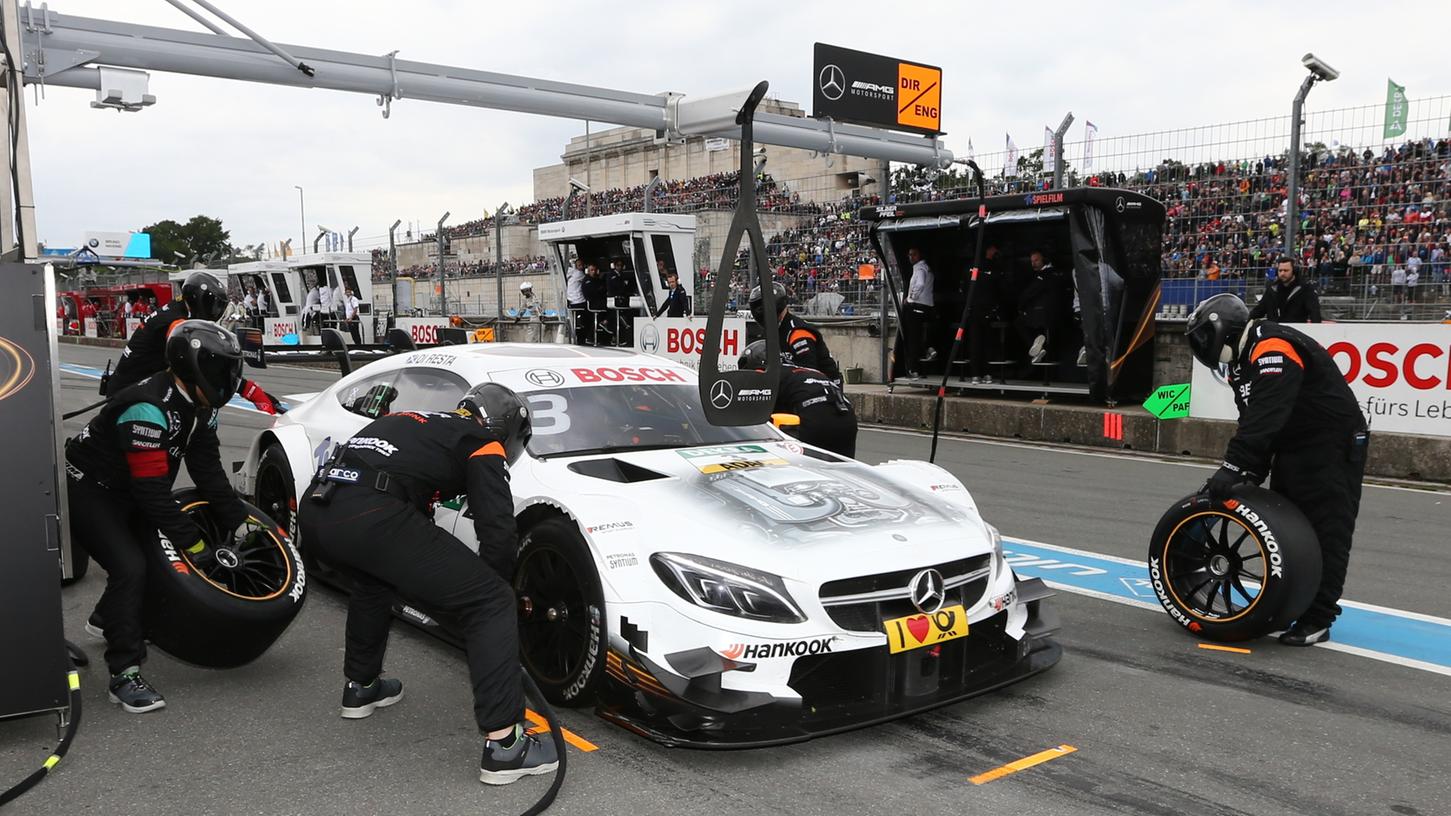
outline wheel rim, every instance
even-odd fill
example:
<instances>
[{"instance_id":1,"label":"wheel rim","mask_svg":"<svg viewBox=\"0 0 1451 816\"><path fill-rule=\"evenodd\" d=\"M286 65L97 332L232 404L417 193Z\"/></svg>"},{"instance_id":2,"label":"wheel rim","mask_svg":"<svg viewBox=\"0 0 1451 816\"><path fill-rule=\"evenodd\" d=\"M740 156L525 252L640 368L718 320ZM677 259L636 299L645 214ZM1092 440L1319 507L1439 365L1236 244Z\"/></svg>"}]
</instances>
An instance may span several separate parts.
<instances>
[{"instance_id":1,"label":"wheel rim","mask_svg":"<svg viewBox=\"0 0 1451 816\"><path fill-rule=\"evenodd\" d=\"M222 546L211 544L223 538L207 510L207 502L192 502L182 508L199 524L210 547L210 557L199 563L184 551L179 553L193 572L217 588L237 598L252 601L264 601L280 596L291 584L293 568L286 552L286 545L267 525L254 517L249 517L248 522L254 524L260 535L254 535L245 540Z\"/></svg>"},{"instance_id":2,"label":"wheel rim","mask_svg":"<svg viewBox=\"0 0 1451 816\"><path fill-rule=\"evenodd\" d=\"M285 529L292 531L293 502L288 484L279 469L275 467L266 467L259 473L256 497L261 510Z\"/></svg>"},{"instance_id":3,"label":"wheel rim","mask_svg":"<svg viewBox=\"0 0 1451 816\"><path fill-rule=\"evenodd\" d=\"M1235 620L1250 612L1259 602L1265 578L1265 553L1259 539L1247 525L1237 517L1216 512L1195 514L1178 525L1170 535L1164 546L1164 560L1168 587L1181 609L1202 620L1223 623Z\"/></svg>"},{"instance_id":4,"label":"wheel rim","mask_svg":"<svg viewBox=\"0 0 1451 816\"><path fill-rule=\"evenodd\" d=\"M570 680L585 662L590 648L590 611L577 573L561 552L546 546L529 547L516 572L516 589L521 598L520 621L521 654L528 670L539 680L559 684Z\"/></svg>"}]
</instances>

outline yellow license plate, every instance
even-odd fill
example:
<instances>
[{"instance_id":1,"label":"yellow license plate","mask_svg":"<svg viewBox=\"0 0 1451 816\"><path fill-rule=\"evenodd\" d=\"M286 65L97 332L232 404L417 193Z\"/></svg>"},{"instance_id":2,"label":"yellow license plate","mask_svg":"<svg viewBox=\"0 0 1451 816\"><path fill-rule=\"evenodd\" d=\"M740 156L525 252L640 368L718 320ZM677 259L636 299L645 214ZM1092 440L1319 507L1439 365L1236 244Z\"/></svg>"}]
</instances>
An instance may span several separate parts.
<instances>
[{"instance_id":1,"label":"yellow license plate","mask_svg":"<svg viewBox=\"0 0 1451 816\"><path fill-rule=\"evenodd\" d=\"M960 605L951 605L931 614L917 614L884 621L884 629L888 637L889 649L891 654L934 645L946 641L965 637L968 633L968 624L964 608Z\"/></svg>"}]
</instances>

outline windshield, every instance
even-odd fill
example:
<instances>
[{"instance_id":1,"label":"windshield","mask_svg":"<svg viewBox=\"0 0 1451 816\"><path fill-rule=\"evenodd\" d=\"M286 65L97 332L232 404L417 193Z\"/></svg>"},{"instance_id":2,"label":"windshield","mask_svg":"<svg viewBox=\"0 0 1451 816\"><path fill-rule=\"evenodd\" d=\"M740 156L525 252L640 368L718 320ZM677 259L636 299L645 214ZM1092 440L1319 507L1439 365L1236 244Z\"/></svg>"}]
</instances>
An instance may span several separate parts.
<instances>
[{"instance_id":1,"label":"windshield","mask_svg":"<svg viewBox=\"0 0 1451 816\"><path fill-rule=\"evenodd\" d=\"M527 450L538 458L571 454L600 453L638 449L687 447L724 444L753 440L774 440L779 437L766 425L727 427L711 425L705 417L694 385L651 384L563 388L523 393L532 411L533 436Z\"/></svg>"}]
</instances>

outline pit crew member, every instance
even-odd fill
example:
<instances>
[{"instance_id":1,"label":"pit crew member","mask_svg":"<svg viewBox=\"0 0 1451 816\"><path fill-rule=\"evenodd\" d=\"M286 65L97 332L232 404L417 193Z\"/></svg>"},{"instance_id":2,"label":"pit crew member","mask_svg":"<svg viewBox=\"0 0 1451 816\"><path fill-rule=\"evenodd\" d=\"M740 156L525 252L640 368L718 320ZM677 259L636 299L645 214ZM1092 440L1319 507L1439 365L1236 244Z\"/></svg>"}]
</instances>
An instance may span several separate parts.
<instances>
[{"instance_id":1,"label":"pit crew member","mask_svg":"<svg viewBox=\"0 0 1451 816\"><path fill-rule=\"evenodd\" d=\"M785 286L778 282L772 282L774 300L778 310L780 349L790 354L793 362L798 367L814 369L823 373L840 387L842 383L842 376L837 361L833 358L821 333L815 326L790 312L787 305L788 297ZM756 285L750 294L749 308L756 322L763 327L765 322L764 302L761 287Z\"/></svg>"},{"instance_id":2,"label":"pit crew member","mask_svg":"<svg viewBox=\"0 0 1451 816\"><path fill-rule=\"evenodd\" d=\"M800 425L786 427L787 432L804 442L854 459L858 426L853 407L837 383L818 370L794 366L783 360L774 411L799 416ZM738 362L740 369L764 370L766 366L765 340L758 340L748 345Z\"/></svg>"}]
</instances>

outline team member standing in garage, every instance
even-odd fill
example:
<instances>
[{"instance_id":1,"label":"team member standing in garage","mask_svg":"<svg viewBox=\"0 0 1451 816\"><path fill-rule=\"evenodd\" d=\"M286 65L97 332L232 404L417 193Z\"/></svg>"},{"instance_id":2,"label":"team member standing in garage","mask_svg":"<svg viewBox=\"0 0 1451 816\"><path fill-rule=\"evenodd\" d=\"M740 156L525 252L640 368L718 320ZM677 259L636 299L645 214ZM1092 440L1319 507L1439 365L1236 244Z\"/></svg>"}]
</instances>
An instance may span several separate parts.
<instances>
[{"instance_id":1,"label":"team member standing in garage","mask_svg":"<svg viewBox=\"0 0 1451 816\"><path fill-rule=\"evenodd\" d=\"M1233 485L1248 481L1258 483L1269 473L1271 489L1287 497L1304 513L1317 535L1324 558L1321 584L1311 605L1279 640L1289 645L1304 646L1328 640L1330 627L1340 610L1337 603L1342 593L1360 499L1369 437L1365 420L1337 365L1323 347L1304 334L1271 321L1254 319L1238 296L1221 293L1201 303L1190 318L1186 330L1195 358L1213 370L1228 365L1228 377L1240 414L1237 431L1228 446L1223 462L1208 482L1205 489L1216 502L1228 499Z\"/></svg>"},{"instance_id":2,"label":"team member standing in garage","mask_svg":"<svg viewBox=\"0 0 1451 816\"><path fill-rule=\"evenodd\" d=\"M486 737L480 766L481 782L504 785L524 775L549 773L558 766L554 744L523 732L524 701L520 674L515 596L510 584L517 548L513 502L508 481L508 465L519 457L532 434L528 409L517 393L496 383L485 383L466 393L455 412L402 412L379 417L345 442L322 468L299 506L302 534L324 559L345 568L354 580L346 627L342 717L360 719L402 698L402 682L380 677L395 597L400 596L431 611L456 616L462 626L473 689L475 720ZM477 556L459 539L435 525L431 517L434 498L466 495L479 545Z\"/></svg>"},{"instance_id":3,"label":"team member standing in garage","mask_svg":"<svg viewBox=\"0 0 1451 816\"><path fill-rule=\"evenodd\" d=\"M115 394L165 368L166 362L164 354L172 328L183 320L194 319L216 322L223 316L228 304L226 290L214 276L205 272L196 272L187 277L181 289L182 298L170 302L145 321L129 340L120 360L106 384L106 395ZM241 379L237 392L263 412L270 414L281 413L280 403L253 381Z\"/></svg>"},{"instance_id":4,"label":"team member standing in garage","mask_svg":"<svg viewBox=\"0 0 1451 816\"><path fill-rule=\"evenodd\" d=\"M230 485L220 459L216 428L220 409L237 389L242 367L241 350L234 336L209 321L187 320L175 328L165 346L166 370L113 394L101 411L66 447L69 517L74 538L107 572L106 587L87 628L93 630L101 622L107 644L105 658L110 672L109 697L130 713L140 713L164 707L164 698L139 674L146 652L141 616L148 568L142 542L136 539L137 530L159 530L173 546L189 553L194 563L209 555L201 530L181 511L171 492L181 460L225 531L235 531L247 519L246 511Z\"/></svg>"},{"instance_id":5,"label":"team member standing in garage","mask_svg":"<svg viewBox=\"0 0 1451 816\"><path fill-rule=\"evenodd\" d=\"M853 407L837 383L818 370L794 366L783 360L774 411L793 414L800 418L800 423L792 435L804 442L854 459L858 424ZM766 370L766 341L758 340L747 346L738 363L741 369Z\"/></svg>"},{"instance_id":6,"label":"team member standing in garage","mask_svg":"<svg viewBox=\"0 0 1451 816\"><path fill-rule=\"evenodd\" d=\"M780 348L783 353L789 353L795 366L819 370L840 387L842 383L842 376L837 361L833 358L821 333L815 326L790 312L787 305L788 297L785 286L778 282L772 282L774 300L778 310ZM761 287L756 285L752 291L749 300L749 309L758 325L764 326L765 320L764 302Z\"/></svg>"}]
</instances>

